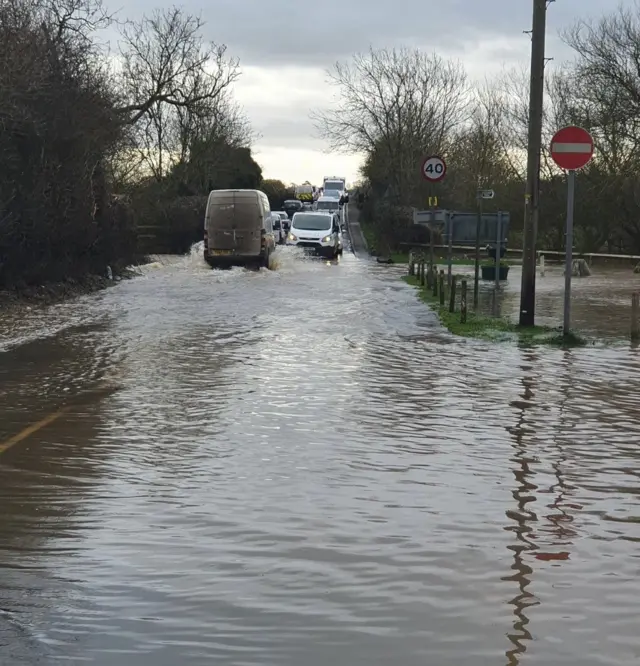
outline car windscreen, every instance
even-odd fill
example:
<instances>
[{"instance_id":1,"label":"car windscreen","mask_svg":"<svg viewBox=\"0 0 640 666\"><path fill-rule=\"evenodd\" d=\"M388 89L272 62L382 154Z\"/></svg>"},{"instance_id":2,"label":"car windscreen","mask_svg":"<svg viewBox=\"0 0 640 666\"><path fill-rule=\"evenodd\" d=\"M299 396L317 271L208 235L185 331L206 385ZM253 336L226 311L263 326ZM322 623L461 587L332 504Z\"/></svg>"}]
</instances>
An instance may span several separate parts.
<instances>
[{"instance_id":1,"label":"car windscreen","mask_svg":"<svg viewBox=\"0 0 640 666\"><path fill-rule=\"evenodd\" d=\"M300 201L296 200L288 200L284 202L284 206L286 207L293 208L300 208L302 207L302 203Z\"/></svg>"},{"instance_id":2,"label":"car windscreen","mask_svg":"<svg viewBox=\"0 0 640 666\"><path fill-rule=\"evenodd\" d=\"M316 203L316 205L318 210L336 210L338 207L336 202L332 201L324 202L320 202L320 201Z\"/></svg>"},{"instance_id":3,"label":"car windscreen","mask_svg":"<svg viewBox=\"0 0 640 666\"><path fill-rule=\"evenodd\" d=\"M332 225L332 218L330 215L322 214L304 214L300 215L295 215L293 219L293 227L302 230L314 230L318 231L331 229Z\"/></svg>"},{"instance_id":4,"label":"car windscreen","mask_svg":"<svg viewBox=\"0 0 640 666\"><path fill-rule=\"evenodd\" d=\"M272 218L273 222L273 230L277 230L281 229L281 220L279 216L275 216Z\"/></svg>"},{"instance_id":5,"label":"car windscreen","mask_svg":"<svg viewBox=\"0 0 640 666\"><path fill-rule=\"evenodd\" d=\"M337 190L325 190L324 192L324 196L327 197L338 199L341 197L340 192Z\"/></svg>"}]
</instances>

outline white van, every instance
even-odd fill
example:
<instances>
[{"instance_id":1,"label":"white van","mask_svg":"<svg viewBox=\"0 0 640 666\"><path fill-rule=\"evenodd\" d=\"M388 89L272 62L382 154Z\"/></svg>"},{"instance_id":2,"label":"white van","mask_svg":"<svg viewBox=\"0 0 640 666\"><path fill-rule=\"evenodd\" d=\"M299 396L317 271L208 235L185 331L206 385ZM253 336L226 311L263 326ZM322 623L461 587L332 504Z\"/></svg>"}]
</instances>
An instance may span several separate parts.
<instances>
[{"instance_id":1,"label":"white van","mask_svg":"<svg viewBox=\"0 0 640 666\"><path fill-rule=\"evenodd\" d=\"M275 248L272 217L267 196L258 190L235 189L237 190L215 190L210 193L206 207L204 229L204 258L212 268L239 265L255 264L269 268L270 257Z\"/></svg>"},{"instance_id":2,"label":"white van","mask_svg":"<svg viewBox=\"0 0 640 666\"><path fill-rule=\"evenodd\" d=\"M323 197L318 198L314 205L314 210L325 212L340 214L339 199L335 199L331 197L327 197L323 196Z\"/></svg>"},{"instance_id":3,"label":"white van","mask_svg":"<svg viewBox=\"0 0 640 666\"><path fill-rule=\"evenodd\" d=\"M342 253L340 238L340 223L337 215L329 212L312 211L297 213L293 216L287 240L288 245L314 250L319 254L328 258L333 259Z\"/></svg>"}]
</instances>

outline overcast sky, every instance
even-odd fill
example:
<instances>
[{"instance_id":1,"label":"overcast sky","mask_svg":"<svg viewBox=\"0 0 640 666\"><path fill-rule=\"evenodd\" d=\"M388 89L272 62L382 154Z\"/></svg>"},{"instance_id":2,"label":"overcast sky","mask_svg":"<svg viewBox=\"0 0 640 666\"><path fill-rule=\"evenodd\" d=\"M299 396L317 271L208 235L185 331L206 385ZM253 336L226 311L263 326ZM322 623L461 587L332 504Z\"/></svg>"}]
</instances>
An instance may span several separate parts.
<instances>
[{"instance_id":1,"label":"overcast sky","mask_svg":"<svg viewBox=\"0 0 640 666\"><path fill-rule=\"evenodd\" d=\"M261 137L254 149L256 159L263 168L265 176L291 182L308 180L319 185L324 175L343 175L353 181L358 175L359 157L326 153L326 145L316 137L309 112L330 103L332 91L326 84L326 71L336 60L348 60L354 53L365 51L370 47L417 47L461 60L472 77L480 79L507 66L529 63L531 39L522 31L531 29L532 0L395 0L391 3L377 0L324 0L312 3L302 0L187 0L179 2L160 0L131 0L121 11L122 17L135 18L160 6L177 4L204 18L206 38L227 45L231 54L240 58L244 73L234 91ZM571 55L558 38L558 30L569 26L578 18L596 17L616 9L621 0L557 0L550 5L548 15L547 55L560 63ZM112 8L124 7L122 1L108 0ZM623 0L622 5L632 5L634 0Z\"/></svg>"}]
</instances>

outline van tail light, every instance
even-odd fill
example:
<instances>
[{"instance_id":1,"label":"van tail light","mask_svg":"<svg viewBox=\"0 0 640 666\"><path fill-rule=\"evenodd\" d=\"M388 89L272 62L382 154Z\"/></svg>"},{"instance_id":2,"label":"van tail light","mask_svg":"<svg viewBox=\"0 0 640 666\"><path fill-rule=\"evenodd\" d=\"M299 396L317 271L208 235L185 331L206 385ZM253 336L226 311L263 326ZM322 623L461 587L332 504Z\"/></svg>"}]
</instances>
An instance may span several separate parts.
<instances>
[{"instance_id":1,"label":"van tail light","mask_svg":"<svg viewBox=\"0 0 640 666\"><path fill-rule=\"evenodd\" d=\"M204 234L204 247L205 251L208 250L208 233L205 229Z\"/></svg>"}]
</instances>

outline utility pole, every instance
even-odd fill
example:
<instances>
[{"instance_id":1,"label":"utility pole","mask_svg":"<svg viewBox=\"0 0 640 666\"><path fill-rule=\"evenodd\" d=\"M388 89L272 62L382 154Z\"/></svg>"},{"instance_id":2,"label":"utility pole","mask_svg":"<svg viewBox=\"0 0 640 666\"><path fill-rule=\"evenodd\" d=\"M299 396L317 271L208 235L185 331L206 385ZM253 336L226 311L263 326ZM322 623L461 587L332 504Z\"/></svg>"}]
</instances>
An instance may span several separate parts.
<instances>
[{"instance_id":1,"label":"utility pole","mask_svg":"<svg viewBox=\"0 0 640 666\"><path fill-rule=\"evenodd\" d=\"M525 201L525 213L523 233L523 256L520 309L519 322L521 326L534 326L535 315L536 244L539 214L539 191L544 91L545 49L547 0L533 0L533 9L530 85L527 174Z\"/></svg>"}]
</instances>

